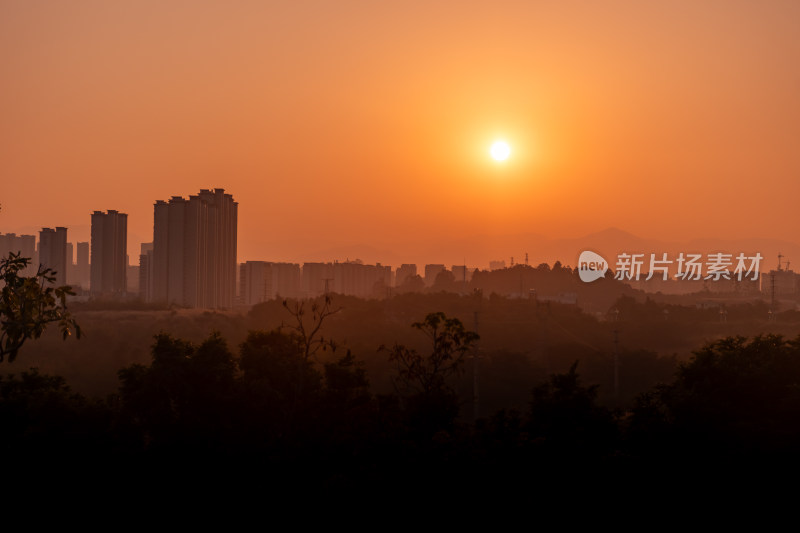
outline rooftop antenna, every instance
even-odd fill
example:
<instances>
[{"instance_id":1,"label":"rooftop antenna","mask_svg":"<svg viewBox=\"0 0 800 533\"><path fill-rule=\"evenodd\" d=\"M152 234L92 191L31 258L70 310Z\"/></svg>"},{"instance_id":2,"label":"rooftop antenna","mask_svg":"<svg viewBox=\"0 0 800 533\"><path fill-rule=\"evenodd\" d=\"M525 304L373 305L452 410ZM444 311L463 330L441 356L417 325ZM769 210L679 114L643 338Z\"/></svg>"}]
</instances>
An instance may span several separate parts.
<instances>
[{"instance_id":1,"label":"rooftop antenna","mask_svg":"<svg viewBox=\"0 0 800 533\"><path fill-rule=\"evenodd\" d=\"M784 256L779 252L778 257L778 265L777 270L780 271L781 271L781 260Z\"/></svg>"},{"instance_id":2,"label":"rooftop antenna","mask_svg":"<svg viewBox=\"0 0 800 533\"><path fill-rule=\"evenodd\" d=\"M528 266L529 264L528 252L525 252L525 265Z\"/></svg>"}]
</instances>

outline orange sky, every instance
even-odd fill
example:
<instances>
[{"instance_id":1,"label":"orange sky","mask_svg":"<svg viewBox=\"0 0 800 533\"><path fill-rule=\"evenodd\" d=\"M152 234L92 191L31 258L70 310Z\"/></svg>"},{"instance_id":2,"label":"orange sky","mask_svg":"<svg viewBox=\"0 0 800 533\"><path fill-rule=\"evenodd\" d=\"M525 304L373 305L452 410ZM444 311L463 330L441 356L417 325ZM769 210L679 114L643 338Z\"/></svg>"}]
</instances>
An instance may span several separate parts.
<instances>
[{"instance_id":1,"label":"orange sky","mask_svg":"<svg viewBox=\"0 0 800 533\"><path fill-rule=\"evenodd\" d=\"M793 1L608 1L386 2L339 0L335 2L195 1L0 1L0 232L33 232L44 226L68 225L70 241L88 240L91 211L115 209L129 214L129 249L134 263L140 242L152 240L152 202L222 186L239 202L239 259L304 260L303 251L364 243L411 254L413 245L478 234L538 233L553 237L576 236L615 226L643 236L674 241L696 237L768 237L798 241L796 217L800 179L800 3ZM505 137L513 147L512 159L501 165L490 161L487 148L495 137Z\"/></svg>"}]
</instances>

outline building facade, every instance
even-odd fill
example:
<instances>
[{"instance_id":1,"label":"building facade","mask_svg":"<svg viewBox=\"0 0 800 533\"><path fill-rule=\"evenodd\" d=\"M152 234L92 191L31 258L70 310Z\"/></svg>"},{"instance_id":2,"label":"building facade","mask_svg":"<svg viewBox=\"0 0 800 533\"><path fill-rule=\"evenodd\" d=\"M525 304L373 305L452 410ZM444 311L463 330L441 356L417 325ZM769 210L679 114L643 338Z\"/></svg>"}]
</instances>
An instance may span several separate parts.
<instances>
[{"instance_id":1,"label":"building facade","mask_svg":"<svg viewBox=\"0 0 800 533\"><path fill-rule=\"evenodd\" d=\"M278 298L288 298L297 299L302 297L302 272L299 264L257 261L248 261L240 265L240 293L242 305L254 305L266 301Z\"/></svg>"},{"instance_id":2,"label":"building facade","mask_svg":"<svg viewBox=\"0 0 800 533\"><path fill-rule=\"evenodd\" d=\"M385 266L378 263L374 265L366 265L358 261L347 261L345 262L335 262L333 266L333 281L332 288L335 293L363 298L382 298L388 296L388 289L391 285L391 278L392 270L390 266Z\"/></svg>"},{"instance_id":3,"label":"building facade","mask_svg":"<svg viewBox=\"0 0 800 533\"><path fill-rule=\"evenodd\" d=\"M22 258L26 258L30 260L28 266L19 272L24 276L31 276L35 275L38 267L38 255L36 249L35 235L17 235L13 233L3 234L0 233L0 258L7 259L10 253L19 254Z\"/></svg>"},{"instance_id":4,"label":"building facade","mask_svg":"<svg viewBox=\"0 0 800 533\"><path fill-rule=\"evenodd\" d=\"M91 237L90 288L91 292L96 295L124 294L127 288L127 215L110 209L107 213L96 211L91 215Z\"/></svg>"},{"instance_id":5,"label":"building facade","mask_svg":"<svg viewBox=\"0 0 800 533\"><path fill-rule=\"evenodd\" d=\"M53 283L56 287L66 285L67 249L67 227L56 227L55 229L49 228L44 228L40 231L39 240L39 264L44 268L48 268L53 270L55 279Z\"/></svg>"},{"instance_id":6,"label":"building facade","mask_svg":"<svg viewBox=\"0 0 800 533\"><path fill-rule=\"evenodd\" d=\"M417 264L403 264L396 270L395 279L395 286L401 287L408 278L414 278L417 274Z\"/></svg>"},{"instance_id":7,"label":"building facade","mask_svg":"<svg viewBox=\"0 0 800 533\"><path fill-rule=\"evenodd\" d=\"M176 195L168 201L156 201L154 208L154 225L152 265L148 265L152 276L147 290L152 294L150 301L160 302L193 308L232 308L236 289L236 268L238 203L222 189L204 189L187 199Z\"/></svg>"},{"instance_id":8,"label":"building facade","mask_svg":"<svg viewBox=\"0 0 800 533\"><path fill-rule=\"evenodd\" d=\"M153 243L141 243L140 247L139 264L139 296L142 301L149 302L153 301L153 290L152 286L153 274Z\"/></svg>"},{"instance_id":9,"label":"building facade","mask_svg":"<svg viewBox=\"0 0 800 533\"><path fill-rule=\"evenodd\" d=\"M90 251L89 242L78 242L76 249L76 274L78 279L78 283L83 290L88 290L90 282Z\"/></svg>"},{"instance_id":10,"label":"building facade","mask_svg":"<svg viewBox=\"0 0 800 533\"><path fill-rule=\"evenodd\" d=\"M432 286L434 283L438 274L446 270L445 265L441 264L427 264L424 271L425 275L424 279L426 286Z\"/></svg>"}]
</instances>

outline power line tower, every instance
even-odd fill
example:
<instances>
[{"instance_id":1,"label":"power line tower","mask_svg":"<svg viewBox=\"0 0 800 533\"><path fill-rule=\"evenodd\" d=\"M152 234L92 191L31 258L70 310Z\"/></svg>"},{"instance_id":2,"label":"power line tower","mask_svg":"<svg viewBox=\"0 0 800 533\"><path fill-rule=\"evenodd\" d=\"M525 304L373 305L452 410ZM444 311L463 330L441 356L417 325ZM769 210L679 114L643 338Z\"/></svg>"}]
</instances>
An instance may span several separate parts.
<instances>
[{"instance_id":1,"label":"power line tower","mask_svg":"<svg viewBox=\"0 0 800 533\"><path fill-rule=\"evenodd\" d=\"M329 295L329 282L333 281L334 278L323 278L324 284L324 295L327 296Z\"/></svg>"}]
</instances>

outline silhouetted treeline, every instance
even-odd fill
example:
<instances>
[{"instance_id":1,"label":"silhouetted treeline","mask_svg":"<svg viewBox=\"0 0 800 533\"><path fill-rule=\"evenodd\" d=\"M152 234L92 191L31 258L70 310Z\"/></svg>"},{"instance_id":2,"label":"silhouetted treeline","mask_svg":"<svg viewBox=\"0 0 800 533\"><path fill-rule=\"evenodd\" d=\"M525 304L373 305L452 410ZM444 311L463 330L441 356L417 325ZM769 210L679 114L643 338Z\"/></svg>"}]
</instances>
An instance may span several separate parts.
<instances>
[{"instance_id":1,"label":"silhouetted treeline","mask_svg":"<svg viewBox=\"0 0 800 533\"><path fill-rule=\"evenodd\" d=\"M657 383L669 380L678 361L688 360L692 351L708 340L734 335L754 336L763 332L794 336L800 325L800 313L791 310L777 313L770 320L768 305L762 302L728 304L723 322L719 307L664 303L643 295L619 297L601 317L584 311L576 305L532 299L438 293L434 294L405 294L382 300L369 300L333 295L334 304L342 310L325 323L324 334L347 347L363 365L375 393L392 393L392 367L376 347L399 342L421 349L425 337L414 335L408 324L422 320L430 310L440 310L480 333L477 349L481 417L504 408L525 409L531 384L545 379L549 374L566 372L575 360L580 360L580 374L587 382L599 384L598 399L603 405L628 408L635 397ZM238 347L252 330L271 331L290 319L280 301L270 301L253 307L248 313L170 309L159 311L129 310L108 311L80 310L73 311L83 330L82 340L63 342L54 330L25 348L24 357L14 366L36 366L44 373L63 376L76 392L101 398L117 389L117 370L134 363L149 364L150 345L154 336L163 331L196 344L205 340L210 331L219 331L231 346ZM454 386L462 397L470 398L473 380L471 363ZM618 354L618 395L614 388L614 353ZM327 362L327 354L321 354L321 362Z\"/></svg>"},{"instance_id":2,"label":"silhouetted treeline","mask_svg":"<svg viewBox=\"0 0 800 533\"><path fill-rule=\"evenodd\" d=\"M611 469L657 469L760 464L792 460L800 451L800 337L790 341L780 336L728 337L704 345L667 380L639 394L627 408L613 408L598 401L603 388L582 377L582 361L574 361L567 369L528 383L525 408L492 410L473 423L466 414L472 406L459 389L463 384L442 369L459 354L467 367L474 340L459 321L440 313L418 323L419 348L399 345L381 354L393 363L396 390L379 394L370 385L364 363L347 350L337 349L321 364L305 357L301 338L279 331L252 331L234 348L217 332L197 344L161 332L154 338L148 364L138 363L119 369L119 390L102 402L72 393L63 378L29 371L0 379L0 442L6 455L23 464L44 461L109 467L121 463L160 468L246 468L288 488L313 482L317 487L410 486L435 480L450 487L478 481L491 483Z\"/></svg>"},{"instance_id":3,"label":"silhouetted treeline","mask_svg":"<svg viewBox=\"0 0 800 533\"><path fill-rule=\"evenodd\" d=\"M439 273L428 287L420 276L408 277L394 292L401 294L450 292L464 294L479 292L486 296L496 295L517 298L537 298L541 300L565 301L578 302L585 309L594 310L606 310L620 295L633 295L641 292L613 278L613 274L609 273L605 278L592 283L585 283L580 281L577 270L557 262L552 267L545 262L536 267L523 264L518 264L512 267L496 270L477 270L472 273L469 280L460 278L451 271L446 270Z\"/></svg>"}]
</instances>

